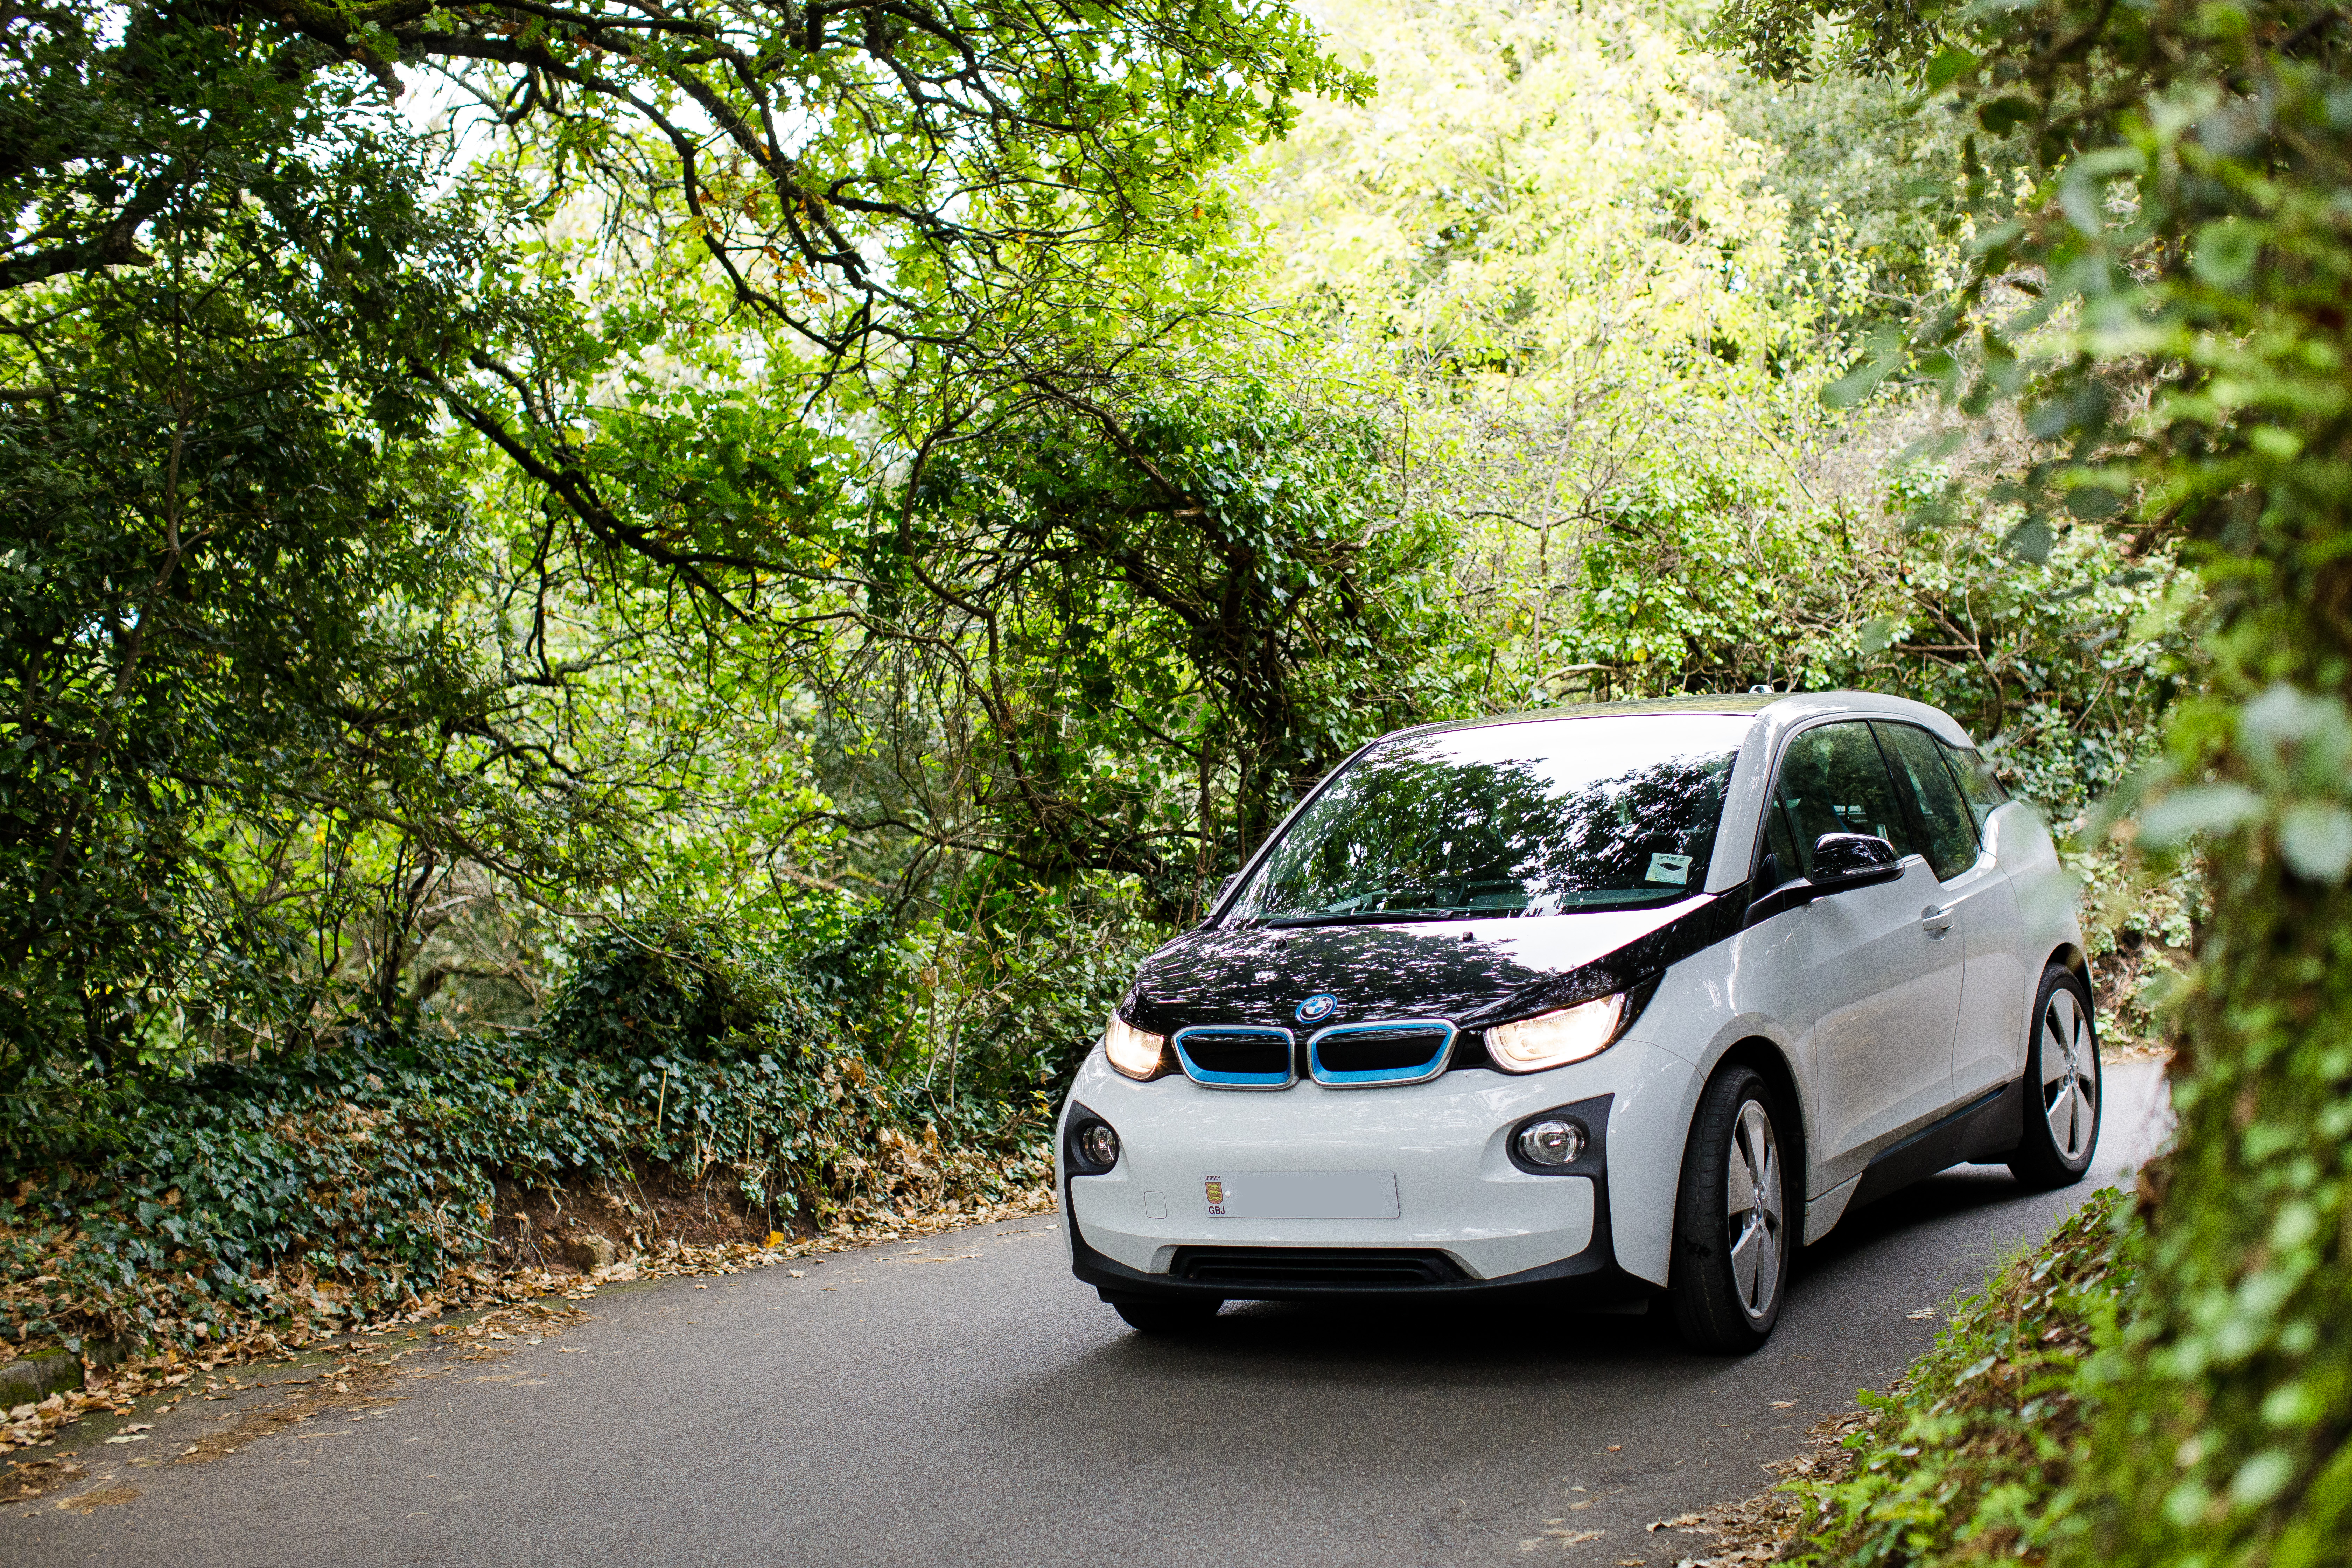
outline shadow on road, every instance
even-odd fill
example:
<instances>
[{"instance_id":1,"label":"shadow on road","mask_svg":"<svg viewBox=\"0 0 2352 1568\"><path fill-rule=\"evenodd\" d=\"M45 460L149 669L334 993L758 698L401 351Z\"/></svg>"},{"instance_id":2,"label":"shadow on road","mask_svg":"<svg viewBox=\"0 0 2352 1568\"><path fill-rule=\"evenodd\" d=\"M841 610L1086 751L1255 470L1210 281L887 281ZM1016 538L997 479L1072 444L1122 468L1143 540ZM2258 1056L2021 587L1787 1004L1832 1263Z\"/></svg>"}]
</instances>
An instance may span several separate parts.
<instances>
[{"instance_id":1,"label":"shadow on road","mask_svg":"<svg viewBox=\"0 0 2352 1568\"><path fill-rule=\"evenodd\" d=\"M1972 1215L1995 1215L2009 1210L2061 1205L2071 1210L2097 1188L2092 1181L2056 1194L2028 1189L2001 1166L1958 1166L1858 1209L1849 1209L1828 1237L1801 1250L1792 1267L1792 1283L1835 1268L1864 1254L1938 1226L1948 1220Z\"/></svg>"}]
</instances>

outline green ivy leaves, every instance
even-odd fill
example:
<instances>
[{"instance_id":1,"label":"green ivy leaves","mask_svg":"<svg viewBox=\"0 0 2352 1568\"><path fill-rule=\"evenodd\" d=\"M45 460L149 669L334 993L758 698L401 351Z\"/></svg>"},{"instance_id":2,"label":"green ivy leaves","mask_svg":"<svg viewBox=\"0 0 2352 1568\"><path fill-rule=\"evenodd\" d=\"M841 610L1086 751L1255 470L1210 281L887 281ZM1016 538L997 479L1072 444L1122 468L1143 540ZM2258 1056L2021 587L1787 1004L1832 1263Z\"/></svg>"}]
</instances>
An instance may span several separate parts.
<instances>
[{"instance_id":1,"label":"green ivy leaves","mask_svg":"<svg viewBox=\"0 0 2352 1568\"><path fill-rule=\"evenodd\" d=\"M2284 861L2297 875L2320 883L2340 883L2352 869L2352 716L2336 696L2310 694L2281 682L2245 705L2237 717L2238 751L2247 766L2248 782L2226 781L2200 786L2173 788L2155 796L2141 816L2137 842L2152 850L2173 851L2199 835L2220 837L2259 826L2267 828Z\"/></svg>"}]
</instances>

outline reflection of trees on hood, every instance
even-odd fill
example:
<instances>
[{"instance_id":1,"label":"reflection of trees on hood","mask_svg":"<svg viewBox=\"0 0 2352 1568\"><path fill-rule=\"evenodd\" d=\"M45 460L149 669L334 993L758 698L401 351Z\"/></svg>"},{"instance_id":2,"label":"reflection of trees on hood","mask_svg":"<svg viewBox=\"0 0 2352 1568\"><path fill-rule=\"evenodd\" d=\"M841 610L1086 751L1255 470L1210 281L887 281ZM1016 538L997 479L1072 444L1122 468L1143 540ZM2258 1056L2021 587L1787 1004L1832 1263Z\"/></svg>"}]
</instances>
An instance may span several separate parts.
<instances>
[{"instance_id":1,"label":"reflection of trees on hood","mask_svg":"<svg viewBox=\"0 0 2352 1568\"><path fill-rule=\"evenodd\" d=\"M1666 889L1647 879L1653 854L1686 855L1701 868L1711 849L1732 754L1675 757L1603 778L1562 783L1538 759L1465 763L1443 757L1433 743L1406 742L1365 762L1340 780L1292 837L1301 853L1279 857L1270 905L1292 909L1318 908L1383 889L1453 889L1454 902L1480 889L1523 894L1529 904L1580 889Z\"/></svg>"}]
</instances>

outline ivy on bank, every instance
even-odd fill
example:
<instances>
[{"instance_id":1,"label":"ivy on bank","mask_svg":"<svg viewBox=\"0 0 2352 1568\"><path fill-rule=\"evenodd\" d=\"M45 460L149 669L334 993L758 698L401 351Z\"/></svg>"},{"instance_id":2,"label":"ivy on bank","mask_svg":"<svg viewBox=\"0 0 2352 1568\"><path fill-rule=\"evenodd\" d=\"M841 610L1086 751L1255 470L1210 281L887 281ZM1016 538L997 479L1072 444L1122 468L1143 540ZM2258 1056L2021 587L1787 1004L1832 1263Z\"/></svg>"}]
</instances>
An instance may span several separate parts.
<instances>
[{"instance_id":1,"label":"ivy on bank","mask_svg":"<svg viewBox=\"0 0 2352 1568\"><path fill-rule=\"evenodd\" d=\"M1874 1420L1844 1440L1851 1463L1789 1484L1804 1507L1806 1537L1784 1548L1783 1559L1811 1565L1931 1563L2042 1556L2062 1535L2080 1535L2074 1483L2084 1429L2101 1386L2113 1379L2118 1309L2135 1269L2120 1224L2121 1194L2102 1190L2042 1245L2000 1270L1983 1290L1960 1301L1937 1343L1895 1394L1860 1395Z\"/></svg>"},{"instance_id":2,"label":"ivy on bank","mask_svg":"<svg viewBox=\"0 0 2352 1568\"><path fill-rule=\"evenodd\" d=\"M861 990L815 962L728 947L703 932L674 929L609 932L591 952L538 1032L494 1038L354 1029L332 1049L282 1051L105 1089L26 1092L0 1103L0 1321L15 1343L104 1334L191 1344L258 1322L326 1331L429 1292L445 1273L479 1258L489 1242L496 1175L551 1183L578 1174L619 1174L656 1163L698 1178L720 1172L780 1223L819 1226L842 1215L887 1217L901 1204L999 1200L1049 1173L1050 1102L1039 1087L985 1073L957 1090L875 1066L860 1037Z\"/></svg>"}]
</instances>

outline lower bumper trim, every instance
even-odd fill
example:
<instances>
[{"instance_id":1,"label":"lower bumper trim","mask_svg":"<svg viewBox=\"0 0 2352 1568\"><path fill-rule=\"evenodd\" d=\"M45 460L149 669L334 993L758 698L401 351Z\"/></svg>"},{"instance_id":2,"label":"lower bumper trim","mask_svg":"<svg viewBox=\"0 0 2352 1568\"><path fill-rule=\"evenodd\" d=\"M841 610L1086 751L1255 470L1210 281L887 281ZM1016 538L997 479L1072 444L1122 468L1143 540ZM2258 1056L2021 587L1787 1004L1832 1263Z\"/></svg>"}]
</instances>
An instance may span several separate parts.
<instances>
[{"instance_id":1,"label":"lower bumper trim","mask_svg":"<svg viewBox=\"0 0 2352 1568\"><path fill-rule=\"evenodd\" d=\"M1275 1300L1527 1299L1569 1308L1604 1310L1646 1301L1656 1294L1656 1287L1617 1266L1606 1223L1605 1193L1591 1242L1578 1255L1514 1274L1482 1279L1470 1278L1436 1249L1299 1248L1207 1247L1179 1247L1169 1274L1150 1274L1120 1264L1087 1245L1065 1186L1063 1214L1076 1276L1110 1303L1213 1299Z\"/></svg>"},{"instance_id":2,"label":"lower bumper trim","mask_svg":"<svg viewBox=\"0 0 2352 1568\"><path fill-rule=\"evenodd\" d=\"M1236 1293L1255 1288L1419 1288L1461 1282L1466 1276L1442 1250L1343 1247L1186 1247L1176 1249L1169 1274L1191 1284L1216 1285Z\"/></svg>"}]
</instances>

